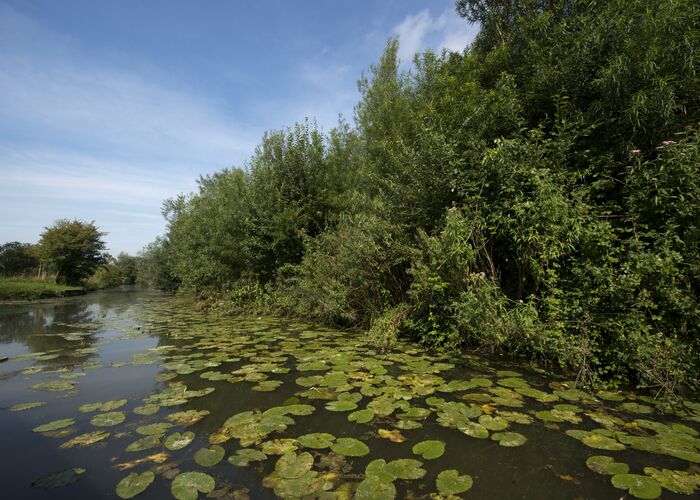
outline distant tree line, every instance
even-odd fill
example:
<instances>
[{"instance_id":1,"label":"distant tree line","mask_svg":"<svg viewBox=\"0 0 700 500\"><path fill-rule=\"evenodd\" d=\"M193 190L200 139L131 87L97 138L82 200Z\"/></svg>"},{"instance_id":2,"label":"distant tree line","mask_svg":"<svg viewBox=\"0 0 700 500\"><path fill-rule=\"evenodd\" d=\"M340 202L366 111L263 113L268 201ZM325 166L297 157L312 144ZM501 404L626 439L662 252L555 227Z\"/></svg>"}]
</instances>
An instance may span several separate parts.
<instances>
[{"instance_id":1,"label":"distant tree line","mask_svg":"<svg viewBox=\"0 0 700 500\"><path fill-rule=\"evenodd\" d=\"M480 32L467 51L416 54L412 71L400 71L397 40L390 40L382 57L358 83L361 94L352 125L342 121L326 134L309 121L267 134L244 168L227 169L200 179L198 192L164 202L168 232L143 251L141 265L150 283L162 288L180 288L224 301L235 309L252 308L304 316L335 324L364 325L378 342L388 342L402 332L430 346L522 355L573 373L584 383L633 383L669 393L697 385L700 361L700 3L692 0L596 0L527 1L459 0L456 11L469 22L479 23Z\"/></svg>"}]
</instances>

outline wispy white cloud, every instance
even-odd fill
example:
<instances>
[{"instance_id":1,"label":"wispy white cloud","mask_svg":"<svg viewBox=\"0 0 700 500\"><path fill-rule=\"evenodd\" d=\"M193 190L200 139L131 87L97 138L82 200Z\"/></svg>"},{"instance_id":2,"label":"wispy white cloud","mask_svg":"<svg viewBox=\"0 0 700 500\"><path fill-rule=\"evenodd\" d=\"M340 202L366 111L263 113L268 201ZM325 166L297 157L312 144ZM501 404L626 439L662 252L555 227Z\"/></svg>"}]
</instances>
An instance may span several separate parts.
<instances>
[{"instance_id":1,"label":"wispy white cloud","mask_svg":"<svg viewBox=\"0 0 700 500\"><path fill-rule=\"evenodd\" d=\"M439 50L444 49L452 51L463 51L474 38L478 30L477 26L471 25L456 15L453 9L448 9L435 18L427 9L415 14L408 14L392 31L393 35L398 36L400 45L398 54L403 64L407 64L411 62L415 53L427 49Z\"/></svg>"}]
</instances>

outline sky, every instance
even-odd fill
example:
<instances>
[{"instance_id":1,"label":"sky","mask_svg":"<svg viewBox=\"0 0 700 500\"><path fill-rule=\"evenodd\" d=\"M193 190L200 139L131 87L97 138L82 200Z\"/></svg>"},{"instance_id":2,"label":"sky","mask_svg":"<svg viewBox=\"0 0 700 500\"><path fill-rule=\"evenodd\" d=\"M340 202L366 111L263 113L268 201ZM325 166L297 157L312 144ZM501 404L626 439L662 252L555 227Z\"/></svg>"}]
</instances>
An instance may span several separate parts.
<instances>
[{"instance_id":1,"label":"sky","mask_svg":"<svg viewBox=\"0 0 700 500\"><path fill-rule=\"evenodd\" d=\"M166 229L160 205L168 197L197 190L196 178L232 166L244 167L265 131L282 129L309 116L326 131L333 127L341 114L352 122L354 107L358 100L357 81L379 58L389 37L399 37L402 66L409 71L413 54L426 49L463 51L478 29L457 16L453 0L376 0L233 1L123 0L114 3L101 0L0 0L0 244L8 241L37 242L43 229L61 217L95 222L106 234L105 241L113 256L122 251L134 254Z\"/></svg>"}]
</instances>

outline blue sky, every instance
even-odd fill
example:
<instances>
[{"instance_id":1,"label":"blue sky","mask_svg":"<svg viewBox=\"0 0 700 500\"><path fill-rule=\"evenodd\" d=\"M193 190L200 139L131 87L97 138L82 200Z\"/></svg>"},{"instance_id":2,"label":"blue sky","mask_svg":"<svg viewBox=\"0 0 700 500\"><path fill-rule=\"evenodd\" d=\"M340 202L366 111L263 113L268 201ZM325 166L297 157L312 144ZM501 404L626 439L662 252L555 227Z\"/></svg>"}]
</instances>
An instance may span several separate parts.
<instances>
[{"instance_id":1,"label":"blue sky","mask_svg":"<svg viewBox=\"0 0 700 500\"><path fill-rule=\"evenodd\" d=\"M420 1L402 0L366 1L355 0L255 1L106 1L0 0L0 241L36 242L43 228L61 217L94 220L107 234L106 240L113 255L123 250L133 254L165 230L159 207L165 198L196 189L196 177L227 167L244 165L264 131L286 127L307 117L314 118L327 131L341 114L351 120L358 97L356 81L379 57L388 38L398 35L401 45L400 55L408 69L413 52L428 49L462 50L472 39L477 29L455 15L453 0Z\"/></svg>"}]
</instances>

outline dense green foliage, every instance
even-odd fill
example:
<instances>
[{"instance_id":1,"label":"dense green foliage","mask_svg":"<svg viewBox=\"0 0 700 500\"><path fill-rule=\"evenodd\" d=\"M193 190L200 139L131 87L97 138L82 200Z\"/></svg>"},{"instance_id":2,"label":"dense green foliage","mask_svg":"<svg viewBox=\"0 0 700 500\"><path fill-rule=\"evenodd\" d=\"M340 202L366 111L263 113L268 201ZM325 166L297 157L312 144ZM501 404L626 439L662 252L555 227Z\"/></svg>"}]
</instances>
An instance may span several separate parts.
<instances>
[{"instance_id":1,"label":"dense green foliage","mask_svg":"<svg viewBox=\"0 0 700 500\"><path fill-rule=\"evenodd\" d=\"M89 223L77 220L59 219L53 226L45 228L36 247L36 253L41 261L48 266L52 266L56 271L56 282L61 284L76 285L91 276L98 267L105 262L106 258L103 237L105 233L101 232L93 222Z\"/></svg>"},{"instance_id":2,"label":"dense green foliage","mask_svg":"<svg viewBox=\"0 0 700 500\"><path fill-rule=\"evenodd\" d=\"M0 246L0 276L9 277L26 275L36 273L39 265L39 262L33 251L33 245L19 242L8 242Z\"/></svg>"},{"instance_id":3,"label":"dense green foliage","mask_svg":"<svg viewBox=\"0 0 700 500\"><path fill-rule=\"evenodd\" d=\"M138 258L131 256L124 252L118 255L116 259L110 256L106 258L106 262L98 268L95 272L86 282L86 288L91 289L102 289L115 287L123 285L135 284L137 280L137 274Z\"/></svg>"},{"instance_id":4,"label":"dense green foliage","mask_svg":"<svg viewBox=\"0 0 700 500\"><path fill-rule=\"evenodd\" d=\"M527 356L576 373L583 382L635 383L671 392L697 383L700 351L700 4L690 0L590 0L532 1L459 0L457 12L482 28L473 45L462 53L418 54L412 72L399 71L396 40L391 40L378 64L358 83L362 97L356 109L355 127L342 123L325 136L309 122L267 135L245 169L225 170L200 180L199 192L167 201L168 235L145 251L163 282L210 296L227 297L235 307L269 308L335 323L366 325L382 343L402 331L433 347L468 347Z\"/></svg>"}]
</instances>

